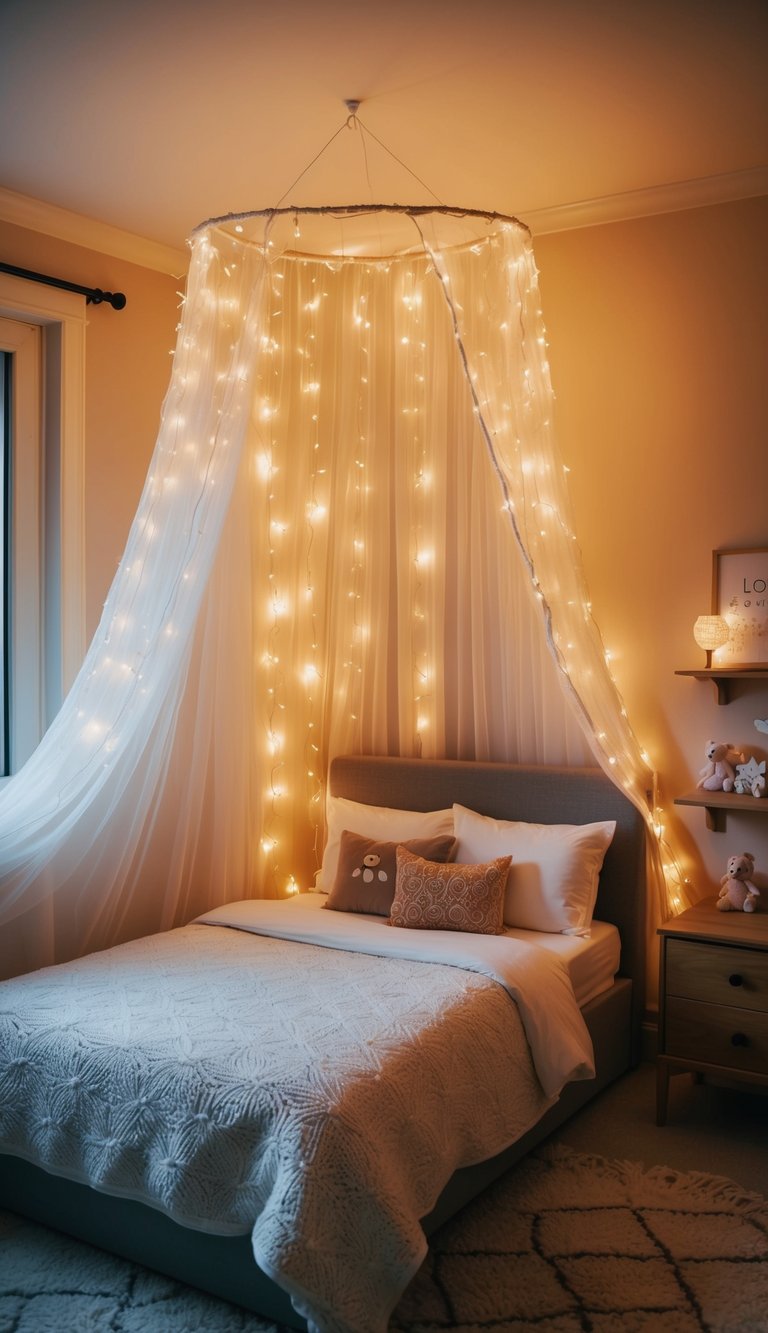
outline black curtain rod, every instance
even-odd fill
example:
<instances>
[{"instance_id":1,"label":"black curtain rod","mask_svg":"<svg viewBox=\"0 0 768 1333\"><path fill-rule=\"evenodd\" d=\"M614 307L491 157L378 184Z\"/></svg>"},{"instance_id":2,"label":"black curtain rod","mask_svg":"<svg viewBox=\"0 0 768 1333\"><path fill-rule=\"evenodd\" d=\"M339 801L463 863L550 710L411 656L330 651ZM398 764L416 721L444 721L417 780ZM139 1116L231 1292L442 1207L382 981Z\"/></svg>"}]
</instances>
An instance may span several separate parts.
<instances>
[{"instance_id":1,"label":"black curtain rod","mask_svg":"<svg viewBox=\"0 0 768 1333\"><path fill-rule=\"evenodd\" d=\"M121 310L126 306L127 300L125 294L105 292L98 288L88 287L1 262L0 263L0 272L81 294L86 297L86 303L97 305L103 303L108 303L116 310Z\"/></svg>"}]
</instances>

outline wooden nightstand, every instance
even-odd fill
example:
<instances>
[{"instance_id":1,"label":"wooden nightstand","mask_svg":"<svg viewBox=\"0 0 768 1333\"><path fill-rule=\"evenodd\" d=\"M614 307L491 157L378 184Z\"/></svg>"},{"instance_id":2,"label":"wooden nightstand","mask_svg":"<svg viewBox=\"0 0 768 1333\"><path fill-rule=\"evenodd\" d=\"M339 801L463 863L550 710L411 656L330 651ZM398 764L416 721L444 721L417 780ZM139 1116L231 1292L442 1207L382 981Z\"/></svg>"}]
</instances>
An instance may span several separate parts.
<instances>
[{"instance_id":1,"label":"wooden nightstand","mask_svg":"<svg viewBox=\"0 0 768 1333\"><path fill-rule=\"evenodd\" d=\"M666 1123L669 1078L672 1073L689 1071L727 1076L768 1088L768 913L717 912L714 897L704 900L660 927L659 1049L657 1060L657 1124Z\"/></svg>"}]
</instances>

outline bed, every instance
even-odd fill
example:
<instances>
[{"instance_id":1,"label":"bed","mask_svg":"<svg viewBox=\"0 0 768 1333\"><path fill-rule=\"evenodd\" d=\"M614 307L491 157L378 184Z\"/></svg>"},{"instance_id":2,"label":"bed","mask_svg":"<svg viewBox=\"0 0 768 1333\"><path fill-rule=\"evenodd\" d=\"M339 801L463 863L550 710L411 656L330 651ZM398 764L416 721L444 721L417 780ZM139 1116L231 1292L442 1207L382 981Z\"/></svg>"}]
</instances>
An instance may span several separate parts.
<instances>
[{"instance_id":1,"label":"bed","mask_svg":"<svg viewBox=\"0 0 768 1333\"><path fill-rule=\"evenodd\" d=\"M380 1333L398 1296L423 1257L427 1236L638 1059L645 969L645 821L630 802L599 770L346 756L332 762L328 794L340 804L418 812L460 808L487 822L516 821L522 826L588 826L610 820L613 832L600 869L593 928L564 934L509 928L503 935L465 936L462 931L391 930L383 917L323 910L327 900L312 892L289 903L245 902L209 914L192 925L57 969L0 986L0 1144L0 1204L288 1325L328 1333ZM110 1105L93 1102L76 1160L61 1098L88 1103L88 1078L75 1061L91 1019L77 1017L84 974L103 998L94 1044L110 1071ZM159 1142L151 1172L142 1172L124 1121L126 1105L137 1123L161 1102L169 1065L186 1088L183 1133ZM245 1096L253 1105L245 1133L258 1157L244 1161L242 1097L269 1056L269 1087ZM45 1077L48 1113L26 1111L18 1089ZM287 985L272 1027L262 1025L273 972ZM539 964L546 973L544 996L562 996L562 1009L537 994ZM133 1086L148 1061L160 1083ZM224 1135L208 1152L211 1117ZM191 1027L181 1007L187 995L195 1015ZM40 981L61 988L40 999ZM29 1018L20 1045L20 1012Z\"/></svg>"}]
</instances>

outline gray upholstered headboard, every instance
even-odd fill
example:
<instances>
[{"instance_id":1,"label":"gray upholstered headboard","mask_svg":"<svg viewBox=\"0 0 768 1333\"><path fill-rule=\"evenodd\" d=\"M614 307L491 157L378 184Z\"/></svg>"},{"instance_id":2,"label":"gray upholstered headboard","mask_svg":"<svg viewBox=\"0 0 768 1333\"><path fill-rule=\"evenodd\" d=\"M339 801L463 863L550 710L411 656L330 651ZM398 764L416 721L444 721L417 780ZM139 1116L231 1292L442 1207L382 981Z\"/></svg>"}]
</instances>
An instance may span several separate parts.
<instances>
[{"instance_id":1,"label":"gray upholstered headboard","mask_svg":"<svg viewBox=\"0 0 768 1333\"><path fill-rule=\"evenodd\" d=\"M616 831L602 868L595 916L618 926L622 941L621 974L633 979L633 1006L638 1024L643 1014L646 942L645 898L646 830L641 813L599 769L515 765L511 764L366 756L339 756L330 763L330 794L369 804L399 808L425 810L444 808L456 802L491 817L540 823L585 823L609 819L616 820Z\"/></svg>"}]
</instances>

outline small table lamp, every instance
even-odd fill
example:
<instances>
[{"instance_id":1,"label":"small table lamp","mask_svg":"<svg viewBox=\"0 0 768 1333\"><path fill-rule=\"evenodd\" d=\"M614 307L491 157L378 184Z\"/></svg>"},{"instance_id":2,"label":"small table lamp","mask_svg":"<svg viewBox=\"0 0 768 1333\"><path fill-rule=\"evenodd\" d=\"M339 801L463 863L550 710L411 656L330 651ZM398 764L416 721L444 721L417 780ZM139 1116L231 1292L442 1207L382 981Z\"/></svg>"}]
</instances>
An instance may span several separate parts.
<instances>
[{"instance_id":1,"label":"small table lamp","mask_svg":"<svg viewBox=\"0 0 768 1333\"><path fill-rule=\"evenodd\" d=\"M717 615L702 615L696 619L693 629L693 635L696 642L706 653L706 665L707 669L711 668L713 651L727 642L730 636L730 628L724 617Z\"/></svg>"}]
</instances>

